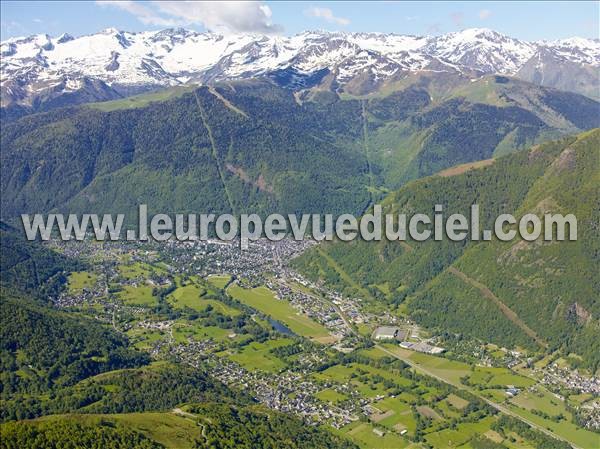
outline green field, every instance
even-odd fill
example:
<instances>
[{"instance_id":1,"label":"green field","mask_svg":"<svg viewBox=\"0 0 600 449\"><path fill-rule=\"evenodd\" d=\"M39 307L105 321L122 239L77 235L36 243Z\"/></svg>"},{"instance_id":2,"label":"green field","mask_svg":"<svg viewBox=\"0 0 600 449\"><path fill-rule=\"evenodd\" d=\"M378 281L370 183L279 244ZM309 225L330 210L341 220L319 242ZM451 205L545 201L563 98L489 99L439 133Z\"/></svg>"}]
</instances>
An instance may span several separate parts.
<instances>
[{"instance_id":1,"label":"green field","mask_svg":"<svg viewBox=\"0 0 600 449\"><path fill-rule=\"evenodd\" d=\"M325 402L337 403L347 399L347 396L334 390L330 388L328 388L318 392L315 396L319 399Z\"/></svg>"},{"instance_id":2,"label":"green field","mask_svg":"<svg viewBox=\"0 0 600 449\"><path fill-rule=\"evenodd\" d=\"M327 330L321 325L313 321L308 317L297 312L287 301L276 299L272 291L265 287L259 287L252 289L245 289L237 285L232 285L226 290L232 297L249 306L279 321L295 333L302 336L312 338L321 338L329 336Z\"/></svg>"},{"instance_id":3,"label":"green field","mask_svg":"<svg viewBox=\"0 0 600 449\"><path fill-rule=\"evenodd\" d=\"M236 334L231 330L213 326L203 326L195 322L191 322L183 320L177 320L173 327L173 336L178 342L187 343L190 338L197 341L211 339L216 342L223 343L229 342L242 343L247 341L252 338L250 335L244 334Z\"/></svg>"},{"instance_id":4,"label":"green field","mask_svg":"<svg viewBox=\"0 0 600 449\"><path fill-rule=\"evenodd\" d=\"M409 434L414 434L416 426L416 422L411 409L410 405L398 398L393 398L389 397L378 401L373 405L384 413L370 416L374 420L380 425L398 431L406 429Z\"/></svg>"},{"instance_id":5,"label":"green field","mask_svg":"<svg viewBox=\"0 0 600 449\"><path fill-rule=\"evenodd\" d=\"M150 275L150 269L147 265L140 262L134 262L132 263L119 265L119 272L125 279L129 279L146 278Z\"/></svg>"},{"instance_id":6,"label":"green field","mask_svg":"<svg viewBox=\"0 0 600 449\"><path fill-rule=\"evenodd\" d=\"M232 277L229 275L210 275L207 279L209 283L215 286L216 288L221 289L225 288L226 285L231 281Z\"/></svg>"},{"instance_id":7,"label":"green field","mask_svg":"<svg viewBox=\"0 0 600 449\"><path fill-rule=\"evenodd\" d=\"M275 348L285 346L293 343L292 339L283 338L275 340L268 340L264 343L252 342L237 352L228 355L229 358L250 370L259 370L271 372L278 372L287 365L269 351Z\"/></svg>"},{"instance_id":8,"label":"green field","mask_svg":"<svg viewBox=\"0 0 600 449\"><path fill-rule=\"evenodd\" d=\"M98 102L89 104L88 107L98 109L104 112L108 112L118 110L131 109L144 107L154 102L160 102L175 98L193 90L193 86L179 86L151 93L145 93L121 99L103 102Z\"/></svg>"},{"instance_id":9,"label":"green field","mask_svg":"<svg viewBox=\"0 0 600 449\"><path fill-rule=\"evenodd\" d=\"M355 441L361 448L368 449L401 449L408 446L409 442L403 438L395 434L380 426L375 426L371 423L359 422L354 422L341 429L341 433ZM373 432L374 427L380 429L385 432L383 436L379 436Z\"/></svg>"},{"instance_id":10,"label":"green field","mask_svg":"<svg viewBox=\"0 0 600 449\"><path fill-rule=\"evenodd\" d=\"M315 378L326 381L334 381L341 384L346 383L352 383L362 395L370 398L386 394L387 390L382 382L377 382L372 379L375 374L385 379L391 380L397 384L407 386L411 384L411 381L385 370L358 363L353 363L349 365L334 365L321 372L314 374Z\"/></svg>"},{"instance_id":11,"label":"green field","mask_svg":"<svg viewBox=\"0 0 600 449\"><path fill-rule=\"evenodd\" d=\"M549 428L558 435L563 437L583 448L590 449L600 447L600 436L590 431L575 426L571 421L572 416L563 402L541 386L537 386L535 392L529 391L523 391L510 400L512 410L541 426ZM533 410L537 410L552 416L556 416L561 414L566 418L557 422L534 414Z\"/></svg>"},{"instance_id":12,"label":"green field","mask_svg":"<svg viewBox=\"0 0 600 449\"><path fill-rule=\"evenodd\" d=\"M163 338L163 334L157 330L144 329L139 327L134 327L126 332L126 333L134 347L141 350L151 350L153 343Z\"/></svg>"},{"instance_id":13,"label":"green field","mask_svg":"<svg viewBox=\"0 0 600 449\"><path fill-rule=\"evenodd\" d=\"M147 285L140 285L136 286L128 285L124 285L122 291L118 293L119 298L128 305L137 306L152 306L157 305L157 298L152 295L152 288Z\"/></svg>"},{"instance_id":14,"label":"green field","mask_svg":"<svg viewBox=\"0 0 600 449\"><path fill-rule=\"evenodd\" d=\"M38 421L48 421L68 419L69 420L74 420L83 424L118 423L125 425L128 428L140 432L149 438L161 444L170 449L191 449L196 447L194 441L201 439L201 427L197 426L195 422L187 418L178 416L172 413L157 413L147 412L145 413L111 414L101 415L58 415L41 418Z\"/></svg>"},{"instance_id":15,"label":"green field","mask_svg":"<svg viewBox=\"0 0 600 449\"><path fill-rule=\"evenodd\" d=\"M451 448L461 446L470 440L473 436L482 434L489 430L491 425L495 419L494 417L488 417L474 423L462 423L458 424L456 429L446 429L441 431L428 434L425 438L428 443L436 448Z\"/></svg>"},{"instance_id":16,"label":"green field","mask_svg":"<svg viewBox=\"0 0 600 449\"><path fill-rule=\"evenodd\" d=\"M404 349L392 344L382 344L389 350L397 354L401 357L409 360L417 364L433 374L437 375L454 383L460 383L460 378L470 373L470 366L465 363L459 362L428 354L416 352Z\"/></svg>"},{"instance_id":17,"label":"green field","mask_svg":"<svg viewBox=\"0 0 600 449\"><path fill-rule=\"evenodd\" d=\"M534 380L514 373L507 368L493 367L476 367L472 374L469 377L469 383L475 385L481 385L485 387L501 386L505 387L511 385L520 388L526 388L536 383Z\"/></svg>"},{"instance_id":18,"label":"green field","mask_svg":"<svg viewBox=\"0 0 600 449\"><path fill-rule=\"evenodd\" d=\"M94 286L97 281L98 276L94 273L91 273L87 271L82 271L80 272L73 272L69 275L68 280L68 288L70 292L80 292L84 289L88 289Z\"/></svg>"},{"instance_id":19,"label":"green field","mask_svg":"<svg viewBox=\"0 0 600 449\"><path fill-rule=\"evenodd\" d=\"M190 308L199 312L204 311L208 305L212 305L213 309L218 311L225 315L234 316L239 315L240 311L228 306L217 300L202 298L206 291L204 288L193 283L190 283L179 287L169 295L167 297L167 301L176 309Z\"/></svg>"}]
</instances>

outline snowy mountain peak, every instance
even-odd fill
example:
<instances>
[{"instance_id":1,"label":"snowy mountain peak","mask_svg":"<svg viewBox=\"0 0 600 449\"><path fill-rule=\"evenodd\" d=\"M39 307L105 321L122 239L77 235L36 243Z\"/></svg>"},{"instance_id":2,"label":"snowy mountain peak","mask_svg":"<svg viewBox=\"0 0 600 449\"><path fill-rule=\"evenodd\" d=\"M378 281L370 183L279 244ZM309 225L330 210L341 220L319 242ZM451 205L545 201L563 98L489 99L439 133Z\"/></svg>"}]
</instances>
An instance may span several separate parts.
<instances>
[{"instance_id":1,"label":"snowy mountain peak","mask_svg":"<svg viewBox=\"0 0 600 449\"><path fill-rule=\"evenodd\" d=\"M132 33L112 28L108 28L98 33L75 38L67 34L54 38L44 34L7 40L1 43L0 81L3 95L3 105L16 101L29 101L49 86L55 86L67 78L73 83L78 80L91 79L99 81L119 92L176 85L192 81L202 83L221 79L244 78L289 72L294 74L294 81L289 87L306 87L297 77L313 80L320 79L325 72L334 74L337 85L342 87L356 77L369 78L374 87L390 77L421 70L445 70L513 75L533 71L522 69L533 65L529 61L536 61L535 71L543 70L544 65L539 62L544 58L576 65L600 67L600 41L581 38L564 39L551 42L528 42L516 39L486 28L475 28L433 37L378 33L355 33L308 31L289 37L268 35L224 35L178 28ZM12 92L19 91L18 98L8 94ZM557 79L550 76L541 76L541 79Z\"/></svg>"}]
</instances>

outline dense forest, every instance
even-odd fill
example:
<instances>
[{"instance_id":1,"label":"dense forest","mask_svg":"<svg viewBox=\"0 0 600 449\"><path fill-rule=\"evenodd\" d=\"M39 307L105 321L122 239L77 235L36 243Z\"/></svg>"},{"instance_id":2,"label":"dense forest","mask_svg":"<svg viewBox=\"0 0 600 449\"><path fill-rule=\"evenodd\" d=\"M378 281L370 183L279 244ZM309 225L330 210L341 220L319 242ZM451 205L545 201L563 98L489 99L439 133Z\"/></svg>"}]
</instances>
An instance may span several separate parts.
<instances>
[{"instance_id":1,"label":"dense forest","mask_svg":"<svg viewBox=\"0 0 600 449\"><path fill-rule=\"evenodd\" d=\"M33 423L29 422L19 422L0 425L0 449L20 449L24 448L33 449L76 449L80 448L95 449L159 449L165 447L147 438L140 433L129 429L122 425L115 426L108 422L98 425L82 424L74 421L64 420L66 421L54 420L50 422Z\"/></svg>"},{"instance_id":2,"label":"dense forest","mask_svg":"<svg viewBox=\"0 0 600 449\"><path fill-rule=\"evenodd\" d=\"M60 109L24 117L1 128L2 219L14 218L21 213L44 213L54 209L66 212L127 213L130 221L134 221L138 203L148 203L150 212L217 212L297 213L301 212L360 213L384 191L461 162L476 161L522 148L534 142L600 125L597 118L598 103L580 95L560 93L517 81L499 82L494 77L486 80L487 97L476 96L465 86L440 98L433 88L423 83L368 99L342 99L333 93L321 93L301 102L289 91L264 80L250 80L180 91L160 101L118 101Z\"/></svg>"},{"instance_id":3,"label":"dense forest","mask_svg":"<svg viewBox=\"0 0 600 449\"><path fill-rule=\"evenodd\" d=\"M211 424L206 426L205 441L198 447L206 447L224 449L251 449L259 447L266 449L290 448L295 449L324 448L334 447L344 449L356 448L352 442L321 431L317 427L308 426L297 419L281 413L269 412L259 409L241 408L230 405L210 405L196 405L189 408L192 413L201 415L200 423L205 422Z\"/></svg>"},{"instance_id":4,"label":"dense forest","mask_svg":"<svg viewBox=\"0 0 600 449\"><path fill-rule=\"evenodd\" d=\"M583 357L584 365L594 370L600 367L599 346L600 327L597 321L600 294L597 268L599 261L597 230L599 180L597 167L600 132L595 131L534 147L530 150L499 158L493 164L452 176L436 176L412 182L390 195L383 201L384 213L433 213L434 205L441 204L447 213L462 213L469 217L471 204L480 204L481 229L493 229L493 221L500 213L512 213L518 218L528 212L575 214L578 219L578 240L571 242L454 242L449 240L418 242L409 240L405 246L393 241L337 243L323 245L295 259L294 265L313 279L323 279L341 291L393 306L406 302L410 315L424 326L466 335L502 345L538 348L545 340L551 348L577 353ZM480 289L485 286L518 316L522 323L508 318ZM525 325L537 333L538 340L528 332Z\"/></svg>"},{"instance_id":5,"label":"dense forest","mask_svg":"<svg viewBox=\"0 0 600 449\"><path fill-rule=\"evenodd\" d=\"M4 222L0 222L0 245L2 249L0 253L0 288L8 292L27 295L43 300L57 295L66 281L65 272L74 271L81 269L84 265L81 261L67 258L53 251L49 250L38 243L26 241L16 228L10 226Z\"/></svg>"}]
</instances>

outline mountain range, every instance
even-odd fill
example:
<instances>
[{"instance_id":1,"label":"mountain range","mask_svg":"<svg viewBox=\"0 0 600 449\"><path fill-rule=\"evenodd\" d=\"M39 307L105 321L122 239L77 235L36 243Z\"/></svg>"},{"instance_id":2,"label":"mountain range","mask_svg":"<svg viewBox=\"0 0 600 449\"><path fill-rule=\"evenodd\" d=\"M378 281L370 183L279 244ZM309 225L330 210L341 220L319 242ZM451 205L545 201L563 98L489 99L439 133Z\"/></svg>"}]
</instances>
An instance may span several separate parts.
<instances>
[{"instance_id":1,"label":"mountain range","mask_svg":"<svg viewBox=\"0 0 600 449\"><path fill-rule=\"evenodd\" d=\"M318 90L302 97L265 79L230 81L202 87L179 87L118 100L68 107L22 117L2 126L0 154L3 220L25 213L68 212L125 213L133 219L138 204L148 204L152 213L218 212L249 213L361 213L373 202L408 182L458 164L496 157L557 137L600 126L600 103L581 95L543 87L503 76L492 75L473 82L461 76L436 73L411 77L407 84L369 99L343 98L335 92Z\"/></svg>"},{"instance_id":2,"label":"mountain range","mask_svg":"<svg viewBox=\"0 0 600 449\"><path fill-rule=\"evenodd\" d=\"M488 29L470 29L438 36L415 36L374 33L306 32L289 37L270 35L225 35L207 32L202 33L180 28L132 33L111 28L95 34L77 37L66 34L54 38L44 34L6 40L1 43L2 62L0 63L2 106L25 111L46 109L67 104L114 99L145 91L188 84L203 84L226 80L267 77L278 85L295 90L317 87L354 95L368 94L417 74L444 73L463 76L475 81L486 75L497 74L510 76L544 86L577 92L596 98L600 97L600 85L597 73L600 66L600 40L579 38L530 42L512 38Z\"/></svg>"}]
</instances>

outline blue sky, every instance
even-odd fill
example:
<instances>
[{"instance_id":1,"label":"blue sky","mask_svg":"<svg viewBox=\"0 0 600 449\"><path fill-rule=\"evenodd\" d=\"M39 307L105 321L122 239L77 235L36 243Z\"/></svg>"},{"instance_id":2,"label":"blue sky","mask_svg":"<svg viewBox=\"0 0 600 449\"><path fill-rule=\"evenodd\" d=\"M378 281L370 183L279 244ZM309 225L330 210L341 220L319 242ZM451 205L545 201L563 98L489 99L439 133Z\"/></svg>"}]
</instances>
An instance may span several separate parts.
<instances>
[{"instance_id":1,"label":"blue sky","mask_svg":"<svg viewBox=\"0 0 600 449\"><path fill-rule=\"evenodd\" d=\"M392 32L419 35L444 33L472 27L491 28L517 38L528 40L555 39L576 36L599 38L600 2L441 2L247 2L242 4L199 2L141 1L96 1L78 2L68 1L34 2L1 0L1 35L3 40L9 37L46 33L56 36L64 32L74 35L91 34L108 27L131 31L137 31L179 26L200 30L247 32L271 32L289 35L305 30L323 29L327 30Z\"/></svg>"}]
</instances>

